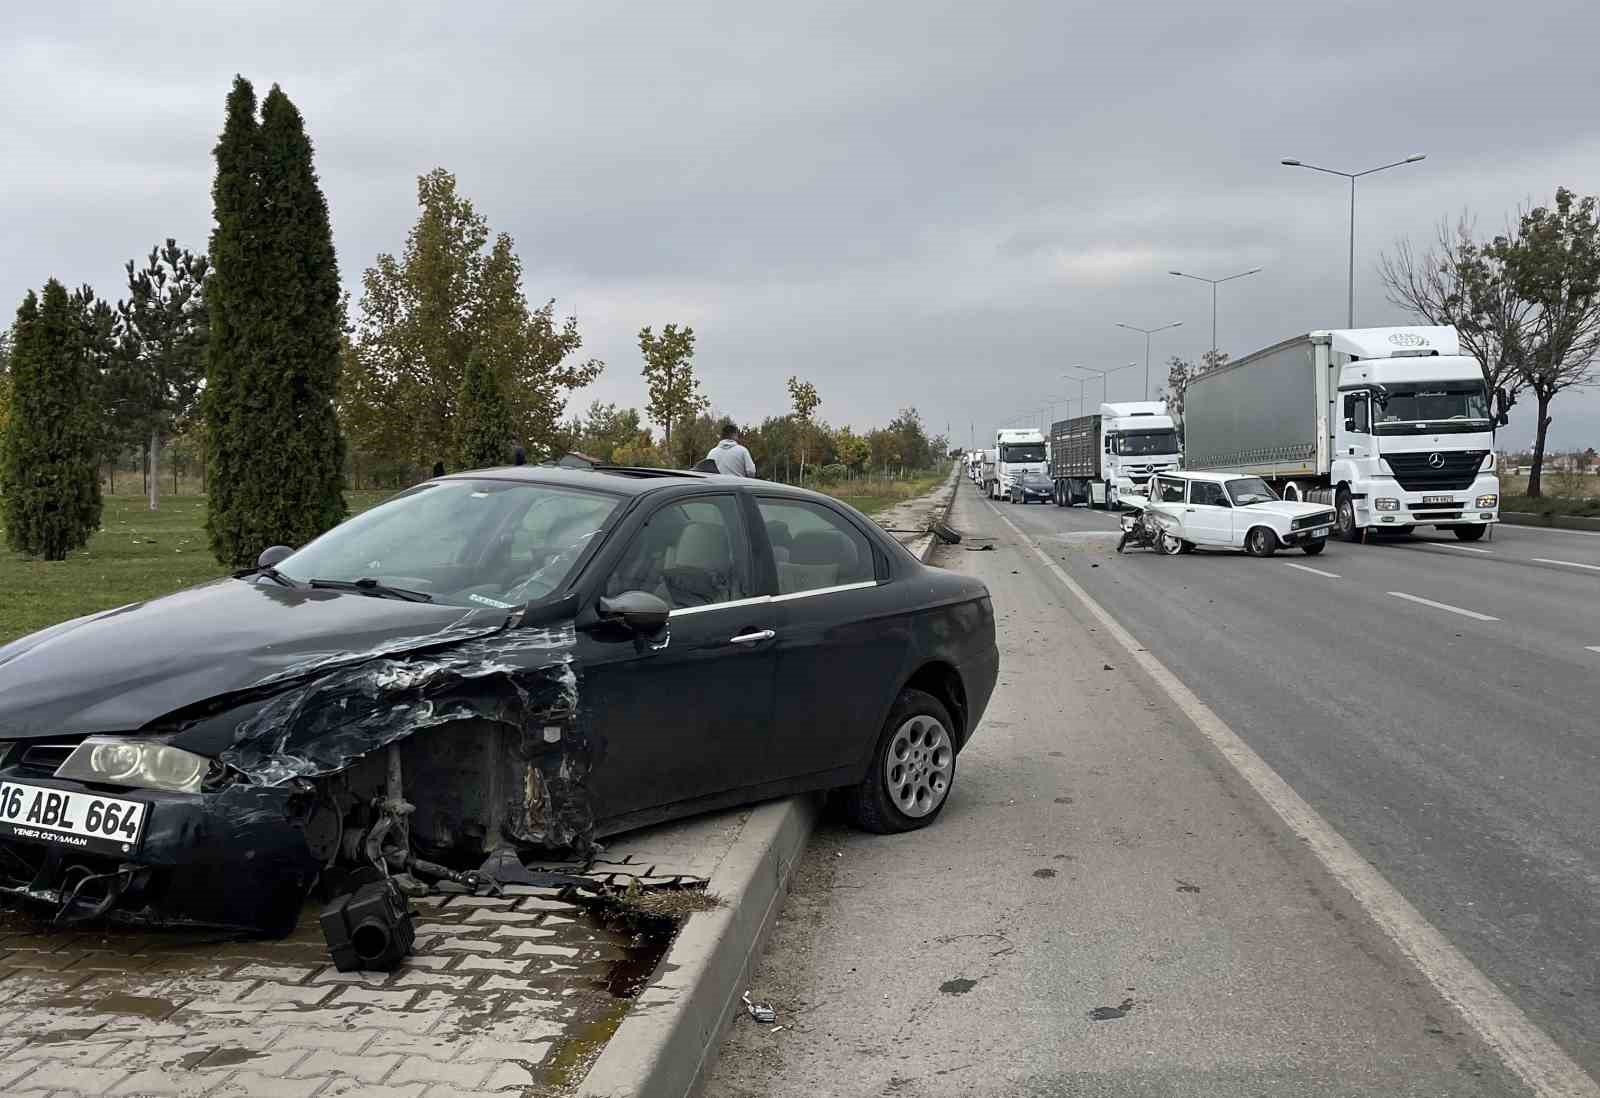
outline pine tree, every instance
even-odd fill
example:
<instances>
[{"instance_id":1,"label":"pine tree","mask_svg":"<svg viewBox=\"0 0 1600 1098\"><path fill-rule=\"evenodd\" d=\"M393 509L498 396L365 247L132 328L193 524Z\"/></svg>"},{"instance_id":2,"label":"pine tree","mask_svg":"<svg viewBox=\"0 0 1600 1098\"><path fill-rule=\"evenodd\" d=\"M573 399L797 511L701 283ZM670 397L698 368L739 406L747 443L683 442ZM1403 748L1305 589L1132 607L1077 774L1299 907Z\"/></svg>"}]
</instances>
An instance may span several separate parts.
<instances>
[{"instance_id":1,"label":"pine tree","mask_svg":"<svg viewBox=\"0 0 1600 1098\"><path fill-rule=\"evenodd\" d=\"M82 311L54 278L45 285L42 301L30 291L18 310L11 366L11 414L0 449L0 479L8 545L19 552L59 562L73 549L81 548L100 524L102 503L97 472L98 422L97 386L88 359L88 337L82 322Z\"/></svg>"},{"instance_id":2,"label":"pine tree","mask_svg":"<svg viewBox=\"0 0 1600 1098\"><path fill-rule=\"evenodd\" d=\"M276 85L264 99L258 122L254 92L249 82L237 76L227 102L225 127L215 150L217 169L213 190L216 223L209 246L214 275L205 287L211 325L204 406L209 474L207 528L214 554L226 565L247 565L270 544L303 544L343 519L343 445L334 408L341 358L342 303L326 202L318 183L300 113Z\"/></svg>"},{"instance_id":3,"label":"pine tree","mask_svg":"<svg viewBox=\"0 0 1600 1098\"><path fill-rule=\"evenodd\" d=\"M457 460L461 469L478 469L506 464L512 431L510 411L499 379L478 351L468 354L456 408Z\"/></svg>"}]
</instances>

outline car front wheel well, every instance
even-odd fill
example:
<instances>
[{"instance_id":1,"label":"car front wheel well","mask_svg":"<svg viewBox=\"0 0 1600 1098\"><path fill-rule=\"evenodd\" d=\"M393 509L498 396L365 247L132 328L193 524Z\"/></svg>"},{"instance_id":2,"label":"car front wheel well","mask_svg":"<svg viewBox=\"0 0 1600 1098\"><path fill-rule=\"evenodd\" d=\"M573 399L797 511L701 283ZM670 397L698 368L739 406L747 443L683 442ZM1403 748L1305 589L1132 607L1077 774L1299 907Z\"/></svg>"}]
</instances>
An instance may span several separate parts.
<instances>
[{"instance_id":1,"label":"car front wheel well","mask_svg":"<svg viewBox=\"0 0 1600 1098\"><path fill-rule=\"evenodd\" d=\"M959 674L951 664L935 661L923 665L903 684L902 689L920 690L933 696L945 705L957 726L954 732L958 747L964 745L968 730L968 713L965 689Z\"/></svg>"}]
</instances>

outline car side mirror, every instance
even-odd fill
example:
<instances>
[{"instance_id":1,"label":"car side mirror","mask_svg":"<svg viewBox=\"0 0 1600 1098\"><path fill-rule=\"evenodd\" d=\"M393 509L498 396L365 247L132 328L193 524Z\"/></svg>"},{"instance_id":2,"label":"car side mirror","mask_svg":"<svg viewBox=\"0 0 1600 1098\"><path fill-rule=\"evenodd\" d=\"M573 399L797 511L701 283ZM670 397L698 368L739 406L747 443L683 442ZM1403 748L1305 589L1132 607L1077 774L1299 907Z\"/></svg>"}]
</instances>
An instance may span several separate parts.
<instances>
[{"instance_id":1,"label":"car side mirror","mask_svg":"<svg viewBox=\"0 0 1600 1098\"><path fill-rule=\"evenodd\" d=\"M276 545L263 550L257 558L257 568L262 570L273 568L295 552L290 546Z\"/></svg>"},{"instance_id":2,"label":"car side mirror","mask_svg":"<svg viewBox=\"0 0 1600 1098\"><path fill-rule=\"evenodd\" d=\"M1509 425L1509 416L1507 412L1501 410L1496 419L1497 425L1503 427Z\"/></svg>"},{"instance_id":3,"label":"car side mirror","mask_svg":"<svg viewBox=\"0 0 1600 1098\"><path fill-rule=\"evenodd\" d=\"M638 636L650 635L660 631L667 623L670 613L669 605L656 595L643 591L631 590L613 597L601 598L598 605L599 618L601 622L619 626Z\"/></svg>"}]
</instances>

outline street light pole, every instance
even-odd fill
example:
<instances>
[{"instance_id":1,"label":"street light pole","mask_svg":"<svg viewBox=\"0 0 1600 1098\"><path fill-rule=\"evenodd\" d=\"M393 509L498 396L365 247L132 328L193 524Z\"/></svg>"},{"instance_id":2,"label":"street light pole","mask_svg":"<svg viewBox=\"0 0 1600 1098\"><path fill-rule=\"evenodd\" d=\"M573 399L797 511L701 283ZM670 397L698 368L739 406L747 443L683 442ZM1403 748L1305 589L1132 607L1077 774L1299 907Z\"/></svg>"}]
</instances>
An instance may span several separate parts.
<instances>
[{"instance_id":1,"label":"street light pole","mask_svg":"<svg viewBox=\"0 0 1600 1098\"><path fill-rule=\"evenodd\" d=\"M1225 282L1260 272L1263 268L1257 267L1218 279L1208 278L1175 270L1169 270L1169 274L1210 284L1212 291L1212 319L1211 364L1215 365L1217 357L1217 286Z\"/></svg>"},{"instance_id":2,"label":"street light pole","mask_svg":"<svg viewBox=\"0 0 1600 1098\"><path fill-rule=\"evenodd\" d=\"M1116 326L1144 334L1146 343L1145 366L1144 396L1145 400L1149 400L1149 373L1151 336L1155 333L1177 327L1182 325L1182 321L1148 329L1118 322Z\"/></svg>"},{"instance_id":3,"label":"street light pole","mask_svg":"<svg viewBox=\"0 0 1600 1098\"><path fill-rule=\"evenodd\" d=\"M1350 189L1350 222L1347 297L1347 327L1354 328L1354 304L1355 216L1356 179L1403 165L1418 162L1425 159L1425 154L1414 154L1402 160L1361 171L1352 173L1305 163L1297 159L1287 158L1280 160L1284 166L1300 167L1349 179Z\"/></svg>"}]
</instances>

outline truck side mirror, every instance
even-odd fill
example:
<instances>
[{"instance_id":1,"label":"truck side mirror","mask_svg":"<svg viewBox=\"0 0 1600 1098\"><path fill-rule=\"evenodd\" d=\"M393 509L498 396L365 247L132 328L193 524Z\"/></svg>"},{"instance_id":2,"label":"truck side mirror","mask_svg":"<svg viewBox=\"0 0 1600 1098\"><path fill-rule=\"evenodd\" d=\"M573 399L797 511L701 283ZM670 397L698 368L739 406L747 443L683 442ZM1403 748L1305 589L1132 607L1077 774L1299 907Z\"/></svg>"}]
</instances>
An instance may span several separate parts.
<instances>
[{"instance_id":1,"label":"truck side mirror","mask_svg":"<svg viewBox=\"0 0 1600 1098\"><path fill-rule=\"evenodd\" d=\"M1355 416L1346 416L1344 419L1344 430L1352 432L1355 430Z\"/></svg>"}]
</instances>

